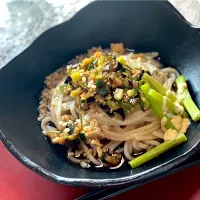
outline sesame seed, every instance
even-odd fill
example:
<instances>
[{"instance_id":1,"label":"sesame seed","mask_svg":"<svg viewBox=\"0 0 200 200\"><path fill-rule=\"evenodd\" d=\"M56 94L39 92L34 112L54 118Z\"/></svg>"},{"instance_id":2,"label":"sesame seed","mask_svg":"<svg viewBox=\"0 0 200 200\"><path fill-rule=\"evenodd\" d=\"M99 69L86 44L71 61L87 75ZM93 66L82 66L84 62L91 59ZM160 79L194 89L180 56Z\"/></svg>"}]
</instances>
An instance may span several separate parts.
<instances>
[{"instance_id":1,"label":"sesame seed","mask_svg":"<svg viewBox=\"0 0 200 200\"><path fill-rule=\"evenodd\" d=\"M90 126L85 126L84 129L86 131L92 131L94 129Z\"/></svg>"},{"instance_id":2,"label":"sesame seed","mask_svg":"<svg viewBox=\"0 0 200 200\"><path fill-rule=\"evenodd\" d=\"M84 82L86 82L86 77L82 77L82 82L86 83Z\"/></svg>"},{"instance_id":3,"label":"sesame seed","mask_svg":"<svg viewBox=\"0 0 200 200\"><path fill-rule=\"evenodd\" d=\"M71 66L69 65L68 64L67 69L71 69Z\"/></svg>"},{"instance_id":4,"label":"sesame seed","mask_svg":"<svg viewBox=\"0 0 200 200\"><path fill-rule=\"evenodd\" d=\"M69 154L68 152L68 157L71 157L75 155L73 154L75 153L71 152Z\"/></svg>"},{"instance_id":5,"label":"sesame seed","mask_svg":"<svg viewBox=\"0 0 200 200\"><path fill-rule=\"evenodd\" d=\"M67 124L69 123L65 122L61 125L65 127L66 125L67 127Z\"/></svg>"},{"instance_id":6,"label":"sesame seed","mask_svg":"<svg viewBox=\"0 0 200 200\"><path fill-rule=\"evenodd\" d=\"M68 123L71 124L74 122L71 120L69 120Z\"/></svg>"},{"instance_id":7,"label":"sesame seed","mask_svg":"<svg viewBox=\"0 0 200 200\"><path fill-rule=\"evenodd\" d=\"M58 124L58 125L62 125L63 123L63 121L59 121Z\"/></svg>"},{"instance_id":8,"label":"sesame seed","mask_svg":"<svg viewBox=\"0 0 200 200\"><path fill-rule=\"evenodd\" d=\"M89 85L87 85L90 89L91 85L93 85L94 81L92 79L88 84Z\"/></svg>"},{"instance_id":9,"label":"sesame seed","mask_svg":"<svg viewBox=\"0 0 200 200\"><path fill-rule=\"evenodd\" d=\"M64 132L68 132L67 133L71 130L69 128L65 128L64 131Z\"/></svg>"},{"instance_id":10,"label":"sesame seed","mask_svg":"<svg viewBox=\"0 0 200 200\"><path fill-rule=\"evenodd\" d=\"M52 141L53 143L58 142L56 141L60 138L58 137L54 138Z\"/></svg>"},{"instance_id":11,"label":"sesame seed","mask_svg":"<svg viewBox=\"0 0 200 200\"><path fill-rule=\"evenodd\" d=\"M95 89L96 87L96 85L91 85L91 88Z\"/></svg>"},{"instance_id":12,"label":"sesame seed","mask_svg":"<svg viewBox=\"0 0 200 200\"><path fill-rule=\"evenodd\" d=\"M47 133L46 131L42 131L42 132L45 136Z\"/></svg>"},{"instance_id":13,"label":"sesame seed","mask_svg":"<svg viewBox=\"0 0 200 200\"><path fill-rule=\"evenodd\" d=\"M87 168L87 163L83 162L80 162L81 167L83 168Z\"/></svg>"}]
</instances>

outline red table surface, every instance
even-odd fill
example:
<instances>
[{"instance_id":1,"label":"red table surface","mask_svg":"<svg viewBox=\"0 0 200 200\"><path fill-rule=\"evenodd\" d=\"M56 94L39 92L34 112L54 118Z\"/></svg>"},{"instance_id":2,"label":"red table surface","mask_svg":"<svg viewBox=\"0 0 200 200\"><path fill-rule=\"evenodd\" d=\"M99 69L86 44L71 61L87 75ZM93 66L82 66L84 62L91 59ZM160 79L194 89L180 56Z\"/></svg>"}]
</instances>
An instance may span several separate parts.
<instances>
[{"instance_id":1,"label":"red table surface","mask_svg":"<svg viewBox=\"0 0 200 200\"><path fill-rule=\"evenodd\" d=\"M45 200L43 199L52 200L71 200L76 198L90 191L91 189L77 187L67 186L59 184L54 183L40 176L28 169L15 159L0 142L0 200ZM161 199L164 200L200 200L200 164L192 167L163 178L140 187L133 190L117 196L112 198L112 199L116 200L125 198L129 199L146 200L146 199L151 200Z\"/></svg>"}]
</instances>

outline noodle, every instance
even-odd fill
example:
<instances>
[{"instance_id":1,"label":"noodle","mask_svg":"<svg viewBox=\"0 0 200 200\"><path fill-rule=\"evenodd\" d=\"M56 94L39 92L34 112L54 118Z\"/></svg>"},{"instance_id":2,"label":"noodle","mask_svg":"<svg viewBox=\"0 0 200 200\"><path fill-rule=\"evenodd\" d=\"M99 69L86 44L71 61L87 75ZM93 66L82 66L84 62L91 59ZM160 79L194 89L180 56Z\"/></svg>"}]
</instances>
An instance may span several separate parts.
<instances>
[{"instance_id":1,"label":"noodle","mask_svg":"<svg viewBox=\"0 0 200 200\"><path fill-rule=\"evenodd\" d=\"M145 140L147 141L142 141L146 144L156 146L160 145L160 142L153 140Z\"/></svg>"},{"instance_id":2,"label":"noodle","mask_svg":"<svg viewBox=\"0 0 200 200\"><path fill-rule=\"evenodd\" d=\"M44 118L41 123L41 127L43 131L48 132L49 130L46 126L47 123L51 121L51 116Z\"/></svg>"},{"instance_id":3,"label":"noodle","mask_svg":"<svg viewBox=\"0 0 200 200\"><path fill-rule=\"evenodd\" d=\"M109 146L109 153L112 154L115 148L121 144L123 142L117 142L113 143L113 144Z\"/></svg>"},{"instance_id":4,"label":"noodle","mask_svg":"<svg viewBox=\"0 0 200 200\"><path fill-rule=\"evenodd\" d=\"M138 142L138 146L142 149L148 149L149 145L142 143L145 141L141 142Z\"/></svg>"},{"instance_id":5,"label":"noodle","mask_svg":"<svg viewBox=\"0 0 200 200\"><path fill-rule=\"evenodd\" d=\"M134 149L137 151L141 151L142 149L139 145L138 140L137 142L134 138L132 141L133 150Z\"/></svg>"},{"instance_id":6,"label":"noodle","mask_svg":"<svg viewBox=\"0 0 200 200\"><path fill-rule=\"evenodd\" d=\"M129 151L129 147L128 147L129 145L129 141L126 141L124 147L124 153L125 157L129 160L132 160L134 158L130 155Z\"/></svg>"},{"instance_id":7,"label":"noodle","mask_svg":"<svg viewBox=\"0 0 200 200\"><path fill-rule=\"evenodd\" d=\"M79 165L84 168L90 167L89 163L92 163L96 168L105 167L112 169L117 169L123 164L124 160L133 160L135 156L142 154L159 145L166 139L166 131L170 131L167 127L168 120L175 116L179 116L180 122L179 127L186 131L189 123L185 124L182 116L184 108L180 101L172 101L172 106L175 105L175 110L168 107L171 95L177 95L173 85L180 74L175 68L167 67L162 69L162 64L154 58L158 57L158 52L146 53L135 53L127 49L125 50L122 43L117 44L111 44L111 49L102 50L101 47L89 49L88 54L81 55L70 61L66 68L62 68L47 77L45 81L46 87L42 93L40 104L38 108L39 114L38 120L41 120L41 128L44 135L50 137L52 142L64 145L66 144L68 148L67 158L72 162ZM150 101L141 88L147 81L142 78L145 74L149 74L158 83L165 87L167 92L155 98L163 97L157 103L158 110L161 106L162 117L157 115ZM154 89L153 85L149 84L150 89Z\"/></svg>"},{"instance_id":8,"label":"noodle","mask_svg":"<svg viewBox=\"0 0 200 200\"><path fill-rule=\"evenodd\" d=\"M81 144L83 149L87 156L90 161L96 165L100 165L101 164L98 160L93 157L88 148L85 144L85 143L81 141Z\"/></svg>"}]
</instances>

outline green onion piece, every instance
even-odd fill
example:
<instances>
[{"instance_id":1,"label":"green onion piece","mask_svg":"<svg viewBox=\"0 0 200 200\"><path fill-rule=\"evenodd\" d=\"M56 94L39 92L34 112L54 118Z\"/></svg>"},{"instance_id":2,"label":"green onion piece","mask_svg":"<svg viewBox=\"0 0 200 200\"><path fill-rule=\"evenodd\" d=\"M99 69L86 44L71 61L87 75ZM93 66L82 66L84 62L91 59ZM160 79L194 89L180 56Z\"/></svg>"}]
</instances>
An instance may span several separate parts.
<instances>
[{"instance_id":1,"label":"green onion piece","mask_svg":"<svg viewBox=\"0 0 200 200\"><path fill-rule=\"evenodd\" d=\"M159 93L156 91L152 89L151 89L148 94L149 95L157 102L162 105L163 105L163 96ZM166 105L168 109L174 113L176 113L176 110L174 102L173 104L167 97L166 101Z\"/></svg>"},{"instance_id":2,"label":"green onion piece","mask_svg":"<svg viewBox=\"0 0 200 200\"><path fill-rule=\"evenodd\" d=\"M148 83L145 84L140 87L140 88L142 92L143 92L145 96L148 96L149 90L151 89Z\"/></svg>"},{"instance_id":3,"label":"green onion piece","mask_svg":"<svg viewBox=\"0 0 200 200\"><path fill-rule=\"evenodd\" d=\"M99 90L99 94L103 96L106 96L107 94L107 92L105 88L100 88Z\"/></svg>"},{"instance_id":4,"label":"green onion piece","mask_svg":"<svg viewBox=\"0 0 200 200\"><path fill-rule=\"evenodd\" d=\"M118 101L118 103L120 107L121 108L125 110L129 110L133 107L130 103L126 103L121 101Z\"/></svg>"},{"instance_id":5,"label":"green onion piece","mask_svg":"<svg viewBox=\"0 0 200 200\"><path fill-rule=\"evenodd\" d=\"M74 131L74 127L73 124L70 124L69 127L70 131L69 132L70 135L72 135Z\"/></svg>"},{"instance_id":6,"label":"green onion piece","mask_svg":"<svg viewBox=\"0 0 200 200\"><path fill-rule=\"evenodd\" d=\"M95 65L98 60L97 58L96 60L89 64L87 70L90 71L94 68Z\"/></svg>"},{"instance_id":7,"label":"green onion piece","mask_svg":"<svg viewBox=\"0 0 200 200\"><path fill-rule=\"evenodd\" d=\"M92 62L90 65L89 63L87 70L90 71L94 68L94 64Z\"/></svg>"},{"instance_id":8,"label":"green onion piece","mask_svg":"<svg viewBox=\"0 0 200 200\"><path fill-rule=\"evenodd\" d=\"M150 95L153 89L151 89L149 85L147 83L143 85L140 88L141 90L144 94L151 106L151 108L154 113L160 120L164 117L162 107L162 105L158 103L160 102L155 101L155 99ZM173 129L177 130L176 129L169 118L166 116L165 116L167 119L166 128L169 129L169 128Z\"/></svg>"},{"instance_id":9,"label":"green onion piece","mask_svg":"<svg viewBox=\"0 0 200 200\"><path fill-rule=\"evenodd\" d=\"M160 84L157 80L153 78L149 75L147 73L144 73L143 77L142 75L142 79L146 81L148 83L156 90L161 94L164 96L166 96L167 90L164 86ZM176 101L176 97L173 93L168 96L168 97L172 102Z\"/></svg>"},{"instance_id":10,"label":"green onion piece","mask_svg":"<svg viewBox=\"0 0 200 200\"><path fill-rule=\"evenodd\" d=\"M96 86L97 88L101 88L103 86L103 82L102 79L97 79L96 82Z\"/></svg>"},{"instance_id":11,"label":"green onion piece","mask_svg":"<svg viewBox=\"0 0 200 200\"><path fill-rule=\"evenodd\" d=\"M79 136L82 141L86 140L86 137L84 133L80 133Z\"/></svg>"},{"instance_id":12,"label":"green onion piece","mask_svg":"<svg viewBox=\"0 0 200 200\"><path fill-rule=\"evenodd\" d=\"M152 99L161 105L163 105L163 96L159 93L156 91L152 89L151 89L148 94L148 95L152 97ZM176 114L176 107L175 105L170 99L166 98L166 107L174 114ZM183 116L185 116L186 118L187 114L184 110Z\"/></svg>"},{"instance_id":13,"label":"green onion piece","mask_svg":"<svg viewBox=\"0 0 200 200\"><path fill-rule=\"evenodd\" d=\"M176 79L176 83L179 90L183 90L184 100L183 99L183 104L185 108L188 112L193 120L196 121L200 120L200 111L192 99L187 87L186 81L184 76L180 76ZM183 89L183 84L186 84L186 87L184 88Z\"/></svg>"},{"instance_id":14,"label":"green onion piece","mask_svg":"<svg viewBox=\"0 0 200 200\"><path fill-rule=\"evenodd\" d=\"M86 101L86 99L81 99L81 103L85 103Z\"/></svg>"},{"instance_id":15,"label":"green onion piece","mask_svg":"<svg viewBox=\"0 0 200 200\"><path fill-rule=\"evenodd\" d=\"M177 136L177 138L173 141L168 141L164 142L158 146L145 153L140 156L139 156L131 161L129 163L133 169L155 158L163 153L180 144L187 141L187 139L185 135L183 134L181 134Z\"/></svg>"}]
</instances>

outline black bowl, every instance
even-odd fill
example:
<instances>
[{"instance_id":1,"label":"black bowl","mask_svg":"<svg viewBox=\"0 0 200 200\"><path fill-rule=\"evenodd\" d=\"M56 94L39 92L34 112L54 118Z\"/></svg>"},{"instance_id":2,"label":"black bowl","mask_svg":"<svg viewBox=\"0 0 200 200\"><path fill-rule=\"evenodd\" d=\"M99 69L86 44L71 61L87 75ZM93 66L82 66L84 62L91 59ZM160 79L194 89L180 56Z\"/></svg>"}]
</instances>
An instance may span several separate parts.
<instances>
[{"instance_id":1,"label":"black bowl","mask_svg":"<svg viewBox=\"0 0 200 200\"><path fill-rule=\"evenodd\" d=\"M0 71L0 88L1 92L0 107L0 125L1 131L0 135L1 139L10 152L21 162L32 170L45 177L60 183L74 185L97 186L109 186L120 185L132 182L133 184L150 180L165 174L182 163L196 153L200 147L199 143L200 139L200 127L199 123L192 123L187 133L188 142L172 150L150 163L136 169L127 168L119 171L96 171L92 172L87 170L75 167L56 154L42 134L37 121L37 114L38 98L41 91L43 89L45 77L78 54L82 53L94 46L101 45L108 48L110 42L123 42L125 46L142 52L151 51L155 51L159 52L163 62L174 67L184 75L189 82L190 90L196 103L200 106L200 30L191 26L168 2L162 1L97 1L89 5L83 9L70 20L45 32L26 50L14 59Z\"/></svg>"}]
</instances>

